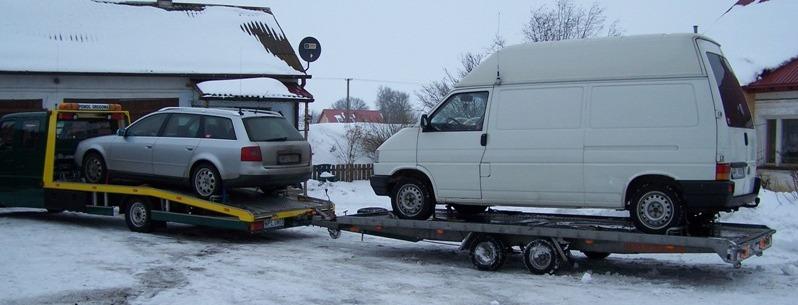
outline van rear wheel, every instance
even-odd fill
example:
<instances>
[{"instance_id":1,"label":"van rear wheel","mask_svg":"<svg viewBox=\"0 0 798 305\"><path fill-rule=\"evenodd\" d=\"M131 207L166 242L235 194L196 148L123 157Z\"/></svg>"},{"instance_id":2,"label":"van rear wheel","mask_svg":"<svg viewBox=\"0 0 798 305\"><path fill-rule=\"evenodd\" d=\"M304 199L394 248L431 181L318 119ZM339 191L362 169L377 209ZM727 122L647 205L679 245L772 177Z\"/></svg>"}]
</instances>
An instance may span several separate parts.
<instances>
[{"instance_id":1,"label":"van rear wheel","mask_svg":"<svg viewBox=\"0 0 798 305\"><path fill-rule=\"evenodd\" d=\"M635 193L630 206L630 214L636 228L642 232L654 234L665 234L669 228L681 226L684 217L682 209L682 202L673 187L668 185L662 185L650 184L642 187Z\"/></svg>"},{"instance_id":2,"label":"van rear wheel","mask_svg":"<svg viewBox=\"0 0 798 305\"><path fill-rule=\"evenodd\" d=\"M430 187L425 183L416 178L410 177L403 177L393 186L391 197L392 207L395 215L400 218L422 220L428 219L434 212L435 204Z\"/></svg>"}]
</instances>

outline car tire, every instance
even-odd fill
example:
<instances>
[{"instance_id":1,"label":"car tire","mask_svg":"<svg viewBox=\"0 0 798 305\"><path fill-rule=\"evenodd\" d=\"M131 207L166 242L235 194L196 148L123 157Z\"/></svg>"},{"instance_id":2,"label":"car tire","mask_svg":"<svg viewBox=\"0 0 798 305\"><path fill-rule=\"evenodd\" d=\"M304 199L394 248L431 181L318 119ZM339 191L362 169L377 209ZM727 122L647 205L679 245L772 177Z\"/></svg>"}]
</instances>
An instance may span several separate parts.
<instances>
[{"instance_id":1,"label":"car tire","mask_svg":"<svg viewBox=\"0 0 798 305\"><path fill-rule=\"evenodd\" d=\"M482 213L486 211L488 207L487 206L469 205L453 204L451 205L457 213L465 216L469 216Z\"/></svg>"},{"instance_id":2,"label":"car tire","mask_svg":"<svg viewBox=\"0 0 798 305\"><path fill-rule=\"evenodd\" d=\"M152 232L156 225L151 219L151 213L150 202L148 198L139 196L133 196L127 199L125 206L125 220L128 227L131 231L136 232L147 233Z\"/></svg>"},{"instance_id":3,"label":"car tire","mask_svg":"<svg viewBox=\"0 0 798 305\"><path fill-rule=\"evenodd\" d=\"M426 220L434 213L435 207L435 202L433 197L431 188L425 183L417 178L409 177L402 177L393 186L391 194L391 201L394 214L398 217L404 219Z\"/></svg>"},{"instance_id":4,"label":"car tire","mask_svg":"<svg viewBox=\"0 0 798 305\"><path fill-rule=\"evenodd\" d=\"M96 184L107 183L107 167L103 157L98 153L94 152L90 152L84 157L82 165L81 170L83 177L87 183Z\"/></svg>"},{"instance_id":5,"label":"car tire","mask_svg":"<svg viewBox=\"0 0 798 305\"><path fill-rule=\"evenodd\" d=\"M602 260L610 256L610 253L606 252L583 251L582 251L583 254L590 260Z\"/></svg>"},{"instance_id":6,"label":"car tire","mask_svg":"<svg viewBox=\"0 0 798 305\"><path fill-rule=\"evenodd\" d=\"M673 187L668 185L648 184L638 189L633 197L629 208L631 217L636 228L643 232L651 234L664 234L670 229L682 225L684 217L682 207L682 201Z\"/></svg>"},{"instance_id":7,"label":"car tire","mask_svg":"<svg viewBox=\"0 0 798 305\"><path fill-rule=\"evenodd\" d=\"M504 243L504 242L493 236L487 235L481 237L472 243L469 251L471 262L478 270L487 271L494 271L499 269L505 263L507 256L507 248Z\"/></svg>"},{"instance_id":8,"label":"car tire","mask_svg":"<svg viewBox=\"0 0 798 305\"><path fill-rule=\"evenodd\" d=\"M207 199L220 193L222 189L222 181L221 176L216 168L212 165L208 163L201 163L194 168L191 175L191 182L192 190L199 198Z\"/></svg>"}]
</instances>

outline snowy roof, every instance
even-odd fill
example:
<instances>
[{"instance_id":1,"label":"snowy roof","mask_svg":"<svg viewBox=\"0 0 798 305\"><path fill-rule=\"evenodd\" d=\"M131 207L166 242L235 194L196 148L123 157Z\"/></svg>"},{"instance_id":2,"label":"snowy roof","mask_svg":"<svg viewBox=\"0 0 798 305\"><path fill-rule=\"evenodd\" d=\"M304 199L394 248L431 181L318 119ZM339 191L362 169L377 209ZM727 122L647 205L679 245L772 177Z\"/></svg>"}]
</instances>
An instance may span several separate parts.
<instances>
[{"instance_id":1,"label":"snowy roof","mask_svg":"<svg viewBox=\"0 0 798 305\"><path fill-rule=\"evenodd\" d=\"M290 85L294 92L288 88L285 84L275 79L263 77L257 78L207 81L198 83L197 86L204 98L233 98L268 99L289 99L309 100L313 97L301 91L297 91L298 86Z\"/></svg>"},{"instance_id":2,"label":"snowy roof","mask_svg":"<svg viewBox=\"0 0 798 305\"><path fill-rule=\"evenodd\" d=\"M482 86L492 85L496 82L497 68L499 66L502 84L533 83L537 82L615 79L632 77L641 78L656 76L681 77L701 76L705 75L696 50L696 39L710 39L696 34L660 34L604 38L535 43L511 46L504 48L490 56L461 81L455 87Z\"/></svg>"},{"instance_id":3,"label":"snowy roof","mask_svg":"<svg viewBox=\"0 0 798 305\"><path fill-rule=\"evenodd\" d=\"M774 91L787 91L798 90L798 57L794 57L775 68L769 69L764 69L757 80L744 87L744 89L755 92Z\"/></svg>"},{"instance_id":4,"label":"snowy roof","mask_svg":"<svg viewBox=\"0 0 798 305\"><path fill-rule=\"evenodd\" d=\"M323 109L317 122L325 121L329 123L345 123L358 122L381 123L383 122L383 118L381 112L376 110L355 110L327 109Z\"/></svg>"},{"instance_id":5,"label":"snowy roof","mask_svg":"<svg viewBox=\"0 0 798 305\"><path fill-rule=\"evenodd\" d=\"M18 0L14 1L0 1L0 36L4 40L0 47L0 71L15 72L131 74L279 76L289 78L305 77L300 62L275 17L267 8L257 9L195 4L166 9L151 5L128 5L96 0Z\"/></svg>"}]
</instances>

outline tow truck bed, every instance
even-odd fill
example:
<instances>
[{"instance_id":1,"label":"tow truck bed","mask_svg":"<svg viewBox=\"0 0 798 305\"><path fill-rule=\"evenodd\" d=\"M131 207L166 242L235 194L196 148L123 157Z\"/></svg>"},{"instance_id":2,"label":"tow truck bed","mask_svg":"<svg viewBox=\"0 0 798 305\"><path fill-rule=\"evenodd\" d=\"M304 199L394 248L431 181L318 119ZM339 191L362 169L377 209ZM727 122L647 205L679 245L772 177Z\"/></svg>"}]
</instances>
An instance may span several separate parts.
<instances>
[{"instance_id":1,"label":"tow truck bed","mask_svg":"<svg viewBox=\"0 0 798 305\"><path fill-rule=\"evenodd\" d=\"M688 236L681 230L674 230L668 235L647 234L638 232L627 218L616 217L545 214L493 210L470 217L463 217L450 210L438 209L431 220L416 220L398 219L388 211L373 211L346 216L339 216L333 220L325 220L320 217L314 218L314 224L329 228L333 237L340 230L411 241L432 240L462 242L461 248L474 250L474 245L489 236L508 247L519 244L523 250L525 244L541 239L552 245L564 260L568 260L567 250L576 250L595 253L716 253L726 262L740 268L742 261L753 255L761 255L765 249L770 247L774 230L762 225L716 223L707 228L702 236Z\"/></svg>"}]
</instances>

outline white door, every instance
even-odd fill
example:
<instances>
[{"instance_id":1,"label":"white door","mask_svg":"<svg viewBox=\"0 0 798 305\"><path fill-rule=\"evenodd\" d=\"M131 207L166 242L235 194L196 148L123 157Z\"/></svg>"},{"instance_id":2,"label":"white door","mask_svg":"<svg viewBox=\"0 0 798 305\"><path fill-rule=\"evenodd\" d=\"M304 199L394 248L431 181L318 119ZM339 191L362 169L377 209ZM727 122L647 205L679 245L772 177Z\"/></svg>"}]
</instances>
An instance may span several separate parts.
<instances>
[{"instance_id":1,"label":"white door","mask_svg":"<svg viewBox=\"0 0 798 305\"><path fill-rule=\"evenodd\" d=\"M481 182L483 201L487 204L499 205L503 204L560 207L579 207L583 202L583 141L582 116L584 101L582 87L558 87L536 88L521 86L503 86L494 90L494 97L491 103L490 116L487 131L487 145L482 166L482 178Z\"/></svg>"},{"instance_id":2,"label":"white door","mask_svg":"<svg viewBox=\"0 0 798 305\"><path fill-rule=\"evenodd\" d=\"M430 117L428 126L418 135L418 165L431 173L437 197L440 202L462 202L477 201L481 200L480 183L480 163L484 150L481 141L489 96L489 90L483 91L456 93L452 95L434 111Z\"/></svg>"}]
</instances>

